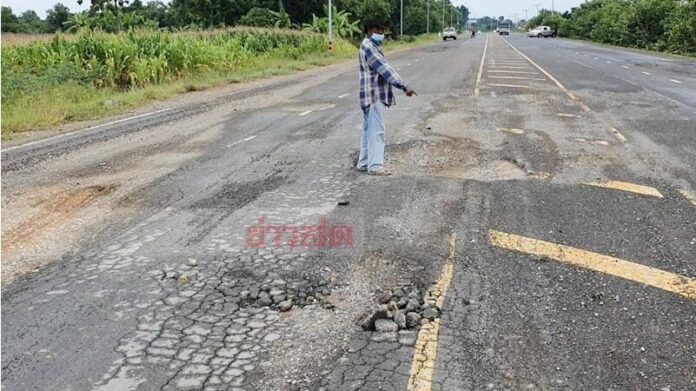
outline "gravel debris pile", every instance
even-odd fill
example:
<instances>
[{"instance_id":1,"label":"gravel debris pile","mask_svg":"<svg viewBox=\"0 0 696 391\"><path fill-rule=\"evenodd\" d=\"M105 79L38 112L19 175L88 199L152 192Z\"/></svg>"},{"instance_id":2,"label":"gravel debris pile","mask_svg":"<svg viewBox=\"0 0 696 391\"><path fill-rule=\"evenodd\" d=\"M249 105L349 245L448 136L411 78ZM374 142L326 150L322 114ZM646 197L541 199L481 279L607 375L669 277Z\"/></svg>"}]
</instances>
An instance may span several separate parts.
<instances>
[{"instance_id":1,"label":"gravel debris pile","mask_svg":"<svg viewBox=\"0 0 696 391\"><path fill-rule=\"evenodd\" d=\"M426 298L417 287L402 287L391 290L380 292L377 296L378 307L364 314L359 321L360 326L366 331L389 332L395 332L401 330L409 330L418 329L421 325L434 320L440 317L441 311L433 301L424 299Z\"/></svg>"}]
</instances>

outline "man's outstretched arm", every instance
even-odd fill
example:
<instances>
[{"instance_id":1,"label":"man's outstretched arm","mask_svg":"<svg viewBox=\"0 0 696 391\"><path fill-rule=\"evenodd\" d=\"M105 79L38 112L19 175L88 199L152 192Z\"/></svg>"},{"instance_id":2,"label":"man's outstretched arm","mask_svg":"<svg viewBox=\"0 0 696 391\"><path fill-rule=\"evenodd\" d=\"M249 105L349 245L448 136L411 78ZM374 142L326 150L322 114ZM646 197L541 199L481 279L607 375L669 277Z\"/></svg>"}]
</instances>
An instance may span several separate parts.
<instances>
[{"instance_id":1,"label":"man's outstretched arm","mask_svg":"<svg viewBox=\"0 0 696 391\"><path fill-rule=\"evenodd\" d=\"M393 86L406 92L411 91L404 80L400 76L387 62L385 58L377 51L367 47L365 51L366 55L366 60L368 64Z\"/></svg>"}]
</instances>

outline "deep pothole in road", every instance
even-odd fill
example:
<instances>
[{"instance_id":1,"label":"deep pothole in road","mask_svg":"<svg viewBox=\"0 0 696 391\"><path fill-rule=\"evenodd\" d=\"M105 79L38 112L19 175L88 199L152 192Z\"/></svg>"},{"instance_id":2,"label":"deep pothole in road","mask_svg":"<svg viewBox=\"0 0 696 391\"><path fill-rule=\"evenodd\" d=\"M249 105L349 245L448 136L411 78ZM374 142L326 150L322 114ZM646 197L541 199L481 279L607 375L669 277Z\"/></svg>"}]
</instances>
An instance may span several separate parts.
<instances>
[{"instance_id":1,"label":"deep pothole in road","mask_svg":"<svg viewBox=\"0 0 696 391\"><path fill-rule=\"evenodd\" d=\"M400 330L412 330L417 329L423 324L434 320L440 317L441 313L441 309L432 300L428 300L423 294L423 290L413 286L405 286L392 289L384 290L378 293L377 298L378 306L364 314L359 321L360 326L366 331L389 332L396 332Z\"/></svg>"}]
</instances>

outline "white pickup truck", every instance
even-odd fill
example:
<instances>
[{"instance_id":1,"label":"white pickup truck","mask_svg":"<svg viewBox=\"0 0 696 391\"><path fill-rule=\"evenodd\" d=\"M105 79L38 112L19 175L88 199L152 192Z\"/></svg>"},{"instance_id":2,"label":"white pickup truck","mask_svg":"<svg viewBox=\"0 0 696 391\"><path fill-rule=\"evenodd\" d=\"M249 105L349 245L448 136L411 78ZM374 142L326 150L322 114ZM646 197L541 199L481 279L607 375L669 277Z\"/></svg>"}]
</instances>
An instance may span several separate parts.
<instances>
[{"instance_id":1,"label":"white pickup truck","mask_svg":"<svg viewBox=\"0 0 696 391\"><path fill-rule=\"evenodd\" d=\"M550 37L555 38L556 36L556 30L548 26L538 26L528 32L527 35L528 37L545 38Z\"/></svg>"}]
</instances>

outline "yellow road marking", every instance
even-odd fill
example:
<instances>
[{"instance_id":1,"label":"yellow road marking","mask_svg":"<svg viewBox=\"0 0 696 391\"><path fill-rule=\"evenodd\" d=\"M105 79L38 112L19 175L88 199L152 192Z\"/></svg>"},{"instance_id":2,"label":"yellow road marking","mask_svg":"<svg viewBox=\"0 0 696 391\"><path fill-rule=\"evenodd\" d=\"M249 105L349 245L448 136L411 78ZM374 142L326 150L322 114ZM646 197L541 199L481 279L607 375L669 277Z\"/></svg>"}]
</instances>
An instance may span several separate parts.
<instances>
[{"instance_id":1,"label":"yellow road marking","mask_svg":"<svg viewBox=\"0 0 696 391\"><path fill-rule=\"evenodd\" d=\"M693 193L685 189L679 189L678 191L690 202L695 206L696 206L696 195Z\"/></svg>"},{"instance_id":2,"label":"yellow road marking","mask_svg":"<svg viewBox=\"0 0 696 391\"><path fill-rule=\"evenodd\" d=\"M515 134L522 135L526 133L525 130L516 128L497 128L497 130L501 132L505 132Z\"/></svg>"},{"instance_id":3,"label":"yellow road marking","mask_svg":"<svg viewBox=\"0 0 696 391\"><path fill-rule=\"evenodd\" d=\"M486 85L492 86L503 87L522 88L530 88L530 86L521 85L505 84L501 84L489 83Z\"/></svg>"},{"instance_id":4,"label":"yellow road marking","mask_svg":"<svg viewBox=\"0 0 696 391\"><path fill-rule=\"evenodd\" d=\"M422 326L419 332L415 346L415 350L410 373L409 381L407 387L408 391L430 391L432 386L432 381L434 373L437 354L440 319L437 319ZM438 308L443 309L444 299L452 279L454 266L454 259L456 252L456 234L452 233L450 240L450 251L449 256L442 270L439 280L428 291L428 301L436 304Z\"/></svg>"},{"instance_id":5,"label":"yellow road marking","mask_svg":"<svg viewBox=\"0 0 696 391\"><path fill-rule=\"evenodd\" d=\"M489 230L489 240L492 245L509 250L547 257L562 262L611 275L633 281L681 295L696 300L696 279L686 277L659 269L631 262L617 258L572 247L521 236L493 230Z\"/></svg>"},{"instance_id":6,"label":"yellow road marking","mask_svg":"<svg viewBox=\"0 0 696 391\"><path fill-rule=\"evenodd\" d=\"M475 96L479 96L480 92L480 88L479 88L481 80L483 73L483 71L488 44L489 37L486 34L486 40L482 57L478 74L476 82L475 91Z\"/></svg>"},{"instance_id":7,"label":"yellow road marking","mask_svg":"<svg viewBox=\"0 0 696 391\"><path fill-rule=\"evenodd\" d=\"M657 189L650 187L626 182L616 181L606 181L604 182L600 182L586 183L586 185L617 190L635 193L660 198L665 198Z\"/></svg>"}]
</instances>

